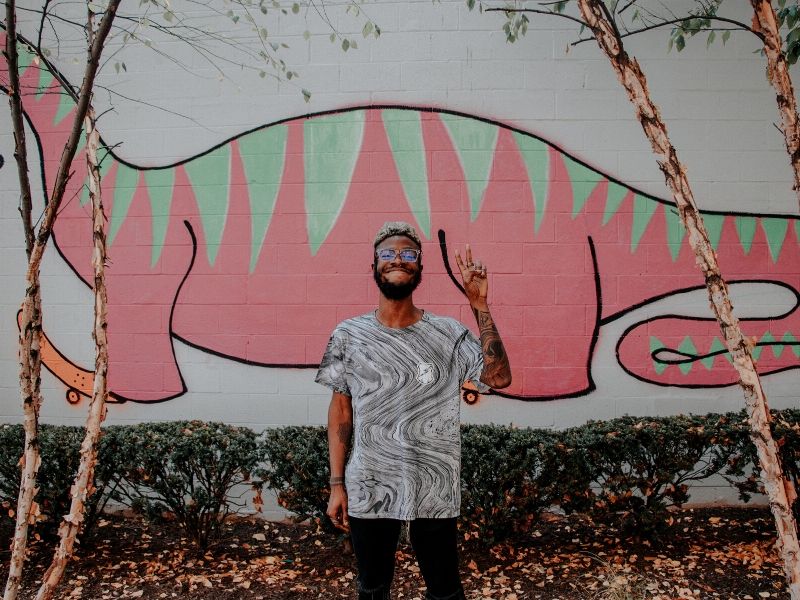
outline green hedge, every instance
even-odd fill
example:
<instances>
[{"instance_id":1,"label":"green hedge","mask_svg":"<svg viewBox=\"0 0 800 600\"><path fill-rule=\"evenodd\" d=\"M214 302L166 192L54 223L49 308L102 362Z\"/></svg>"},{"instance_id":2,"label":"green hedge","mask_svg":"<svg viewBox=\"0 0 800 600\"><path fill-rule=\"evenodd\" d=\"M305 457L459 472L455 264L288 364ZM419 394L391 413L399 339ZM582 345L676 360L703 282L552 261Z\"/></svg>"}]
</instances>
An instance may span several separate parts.
<instances>
[{"instance_id":1,"label":"green hedge","mask_svg":"<svg viewBox=\"0 0 800 600\"><path fill-rule=\"evenodd\" d=\"M114 498L143 513L151 520L156 521L167 516L177 521L188 535L199 547L204 548L216 537L226 516L244 505L245 486L260 488L260 483L251 479L251 474L261 461L260 447L255 433L250 429L223 424L198 421L180 421L109 427L104 436L109 447L113 451L120 483Z\"/></svg>"},{"instance_id":2,"label":"green hedge","mask_svg":"<svg viewBox=\"0 0 800 600\"><path fill-rule=\"evenodd\" d=\"M71 502L69 493L80 463L80 446L85 431L78 427L40 425L38 439L42 458L38 480L39 490L35 500L39 504L41 531L47 535L54 534L60 522L60 518L68 513ZM19 463L24 447L24 431L22 425L7 425L0 425L0 500L7 509L4 513L6 517L15 518L12 511L17 502L21 473ZM116 483L114 455L103 440L98 449L99 458L94 480L95 492L87 499L84 526L85 531L90 531L103 508L113 493Z\"/></svg>"},{"instance_id":3,"label":"green hedge","mask_svg":"<svg viewBox=\"0 0 800 600\"><path fill-rule=\"evenodd\" d=\"M559 432L491 425L462 426L462 530L465 537L488 545L529 530L542 511L552 508L583 513L595 520L613 522L629 533L648 536L668 529L671 509L688 501L691 483L722 474L746 502L761 489L755 453L744 412L718 415L641 418L628 417L592 423ZM331 532L335 530L325 514L329 494L327 440L325 427L288 427L269 429L259 436L249 429L197 420L104 428L94 484L96 491L89 499L86 525L90 526L110 498L155 519L173 518L200 548L213 541L227 515L243 506L249 495L267 483L276 494L280 504L301 519L314 519ZM78 466L82 427L41 426L39 440L42 452L38 500L42 513L40 531L52 532L69 507L69 489ZM1 425L0 430L0 500L12 517L19 486L19 461L23 447L23 433L20 425ZM773 428L787 475L800 486L800 410L773 411Z\"/></svg>"}]
</instances>

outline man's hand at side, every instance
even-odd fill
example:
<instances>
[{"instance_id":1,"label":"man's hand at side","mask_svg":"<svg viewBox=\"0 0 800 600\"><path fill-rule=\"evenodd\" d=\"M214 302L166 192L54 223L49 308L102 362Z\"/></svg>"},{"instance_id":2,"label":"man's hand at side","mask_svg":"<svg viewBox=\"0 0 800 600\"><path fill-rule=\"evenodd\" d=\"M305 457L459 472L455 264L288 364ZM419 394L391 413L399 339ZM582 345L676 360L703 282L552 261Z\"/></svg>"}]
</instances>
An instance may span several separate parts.
<instances>
[{"instance_id":1,"label":"man's hand at side","mask_svg":"<svg viewBox=\"0 0 800 600\"><path fill-rule=\"evenodd\" d=\"M347 510L348 503L346 490L343 484L331 485L331 492L326 513L336 528L349 532L349 522Z\"/></svg>"},{"instance_id":2,"label":"man's hand at side","mask_svg":"<svg viewBox=\"0 0 800 600\"><path fill-rule=\"evenodd\" d=\"M352 401L349 395L338 392L334 392L330 403L328 417L328 437L331 481L330 482L331 493L326 513L330 518L334 526L345 531L349 531L348 506L347 492L344 482L344 473L347 454L350 447L353 428L353 418Z\"/></svg>"}]
</instances>

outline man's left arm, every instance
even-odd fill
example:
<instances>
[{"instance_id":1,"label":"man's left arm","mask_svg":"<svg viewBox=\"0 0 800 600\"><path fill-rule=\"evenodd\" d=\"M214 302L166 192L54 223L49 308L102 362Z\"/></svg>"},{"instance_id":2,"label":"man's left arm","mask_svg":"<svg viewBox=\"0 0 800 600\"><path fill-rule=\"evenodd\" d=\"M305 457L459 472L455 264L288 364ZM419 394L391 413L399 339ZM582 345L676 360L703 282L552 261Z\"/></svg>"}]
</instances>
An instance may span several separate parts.
<instances>
[{"instance_id":1,"label":"man's left arm","mask_svg":"<svg viewBox=\"0 0 800 600\"><path fill-rule=\"evenodd\" d=\"M466 245L466 264L456 249L456 262L461 272L464 290L476 319L480 334L480 342L483 355L484 366L480 378L482 382L495 389L501 389L510 385L512 380L509 360L501 338L488 306L488 282L486 266L479 260L473 261L470 245Z\"/></svg>"}]
</instances>

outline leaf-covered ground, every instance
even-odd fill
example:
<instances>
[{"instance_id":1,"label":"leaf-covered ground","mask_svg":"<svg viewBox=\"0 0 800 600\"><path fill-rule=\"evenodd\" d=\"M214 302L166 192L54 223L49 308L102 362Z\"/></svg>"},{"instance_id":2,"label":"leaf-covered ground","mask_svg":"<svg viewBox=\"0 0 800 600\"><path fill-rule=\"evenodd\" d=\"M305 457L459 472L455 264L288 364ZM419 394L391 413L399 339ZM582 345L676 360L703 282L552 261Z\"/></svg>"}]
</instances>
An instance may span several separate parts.
<instances>
[{"instance_id":1,"label":"leaf-covered ground","mask_svg":"<svg viewBox=\"0 0 800 600\"><path fill-rule=\"evenodd\" d=\"M775 544L774 528L770 512L762 509L734 507L677 511L671 534L653 542L623 538L615 529L574 517L548 516L526 537L487 550L468 543L462 548L462 570L468 598L523 599L604 599L611 600L720 598L729 599L789 598ZM205 553L197 553L172 523L148 526L138 519L107 515L81 548L80 553L67 572L58 597L92 600L124 598L262 599L355 598L354 559L343 539L318 531L314 526L237 519L228 525L223 539ZM394 588L396 598L423 599L424 587L410 547L400 544ZM40 540L33 543L22 598L32 598L53 546ZM3 582L7 568L9 543L2 542ZM6 540L10 532L7 522L1 532Z\"/></svg>"}]
</instances>

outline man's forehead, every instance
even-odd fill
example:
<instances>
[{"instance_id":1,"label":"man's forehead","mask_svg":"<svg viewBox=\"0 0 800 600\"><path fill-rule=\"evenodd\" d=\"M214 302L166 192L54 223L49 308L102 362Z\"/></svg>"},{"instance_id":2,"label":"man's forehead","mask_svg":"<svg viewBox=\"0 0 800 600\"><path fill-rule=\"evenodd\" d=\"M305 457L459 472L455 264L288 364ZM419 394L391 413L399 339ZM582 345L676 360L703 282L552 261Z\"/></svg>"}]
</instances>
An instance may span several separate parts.
<instances>
[{"instance_id":1,"label":"man's forehead","mask_svg":"<svg viewBox=\"0 0 800 600\"><path fill-rule=\"evenodd\" d=\"M388 237L381 241L376 248L376 250L391 248L411 248L416 249L420 248L414 240L403 235L397 235Z\"/></svg>"}]
</instances>

